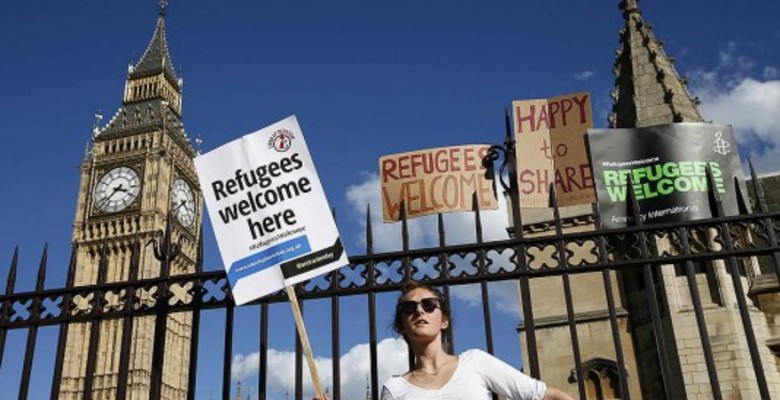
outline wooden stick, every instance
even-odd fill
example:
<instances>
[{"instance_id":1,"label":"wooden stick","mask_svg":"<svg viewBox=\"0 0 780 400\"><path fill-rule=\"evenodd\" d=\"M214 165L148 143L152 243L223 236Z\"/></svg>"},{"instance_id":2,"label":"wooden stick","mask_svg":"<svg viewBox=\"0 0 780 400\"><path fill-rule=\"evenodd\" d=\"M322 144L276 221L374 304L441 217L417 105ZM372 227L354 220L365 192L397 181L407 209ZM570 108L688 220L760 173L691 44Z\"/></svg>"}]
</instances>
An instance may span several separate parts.
<instances>
[{"instance_id":1,"label":"wooden stick","mask_svg":"<svg viewBox=\"0 0 780 400\"><path fill-rule=\"evenodd\" d=\"M290 285L286 287L295 319L296 325L303 350L309 368L315 392L319 396L325 395L323 391L322 392L318 371L315 364L311 348L298 301L293 285Z\"/></svg>"}]
</instances>

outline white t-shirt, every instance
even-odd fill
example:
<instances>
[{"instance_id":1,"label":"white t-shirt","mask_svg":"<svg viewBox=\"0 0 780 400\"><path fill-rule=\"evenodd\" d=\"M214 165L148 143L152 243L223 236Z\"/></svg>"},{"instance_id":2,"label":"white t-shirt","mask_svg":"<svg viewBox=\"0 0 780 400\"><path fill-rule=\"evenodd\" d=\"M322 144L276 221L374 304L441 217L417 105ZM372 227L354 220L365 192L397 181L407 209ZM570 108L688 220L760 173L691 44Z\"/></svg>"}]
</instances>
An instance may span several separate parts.
<instances>
[{"instance_id":1,"label":"white t-shirt","mask_svg":"<svg viewBox=\"0 0 780 400\"><path fill-rule=\"evenodd\" d=\"M447 383L440 389L424 389L414 385L401 376L393 377L386 382L382 391L381 400L442 400L467 399L472 400L491 399L491 392L515 400L541 400L545 393L547 388L545 384L526 375L511 366L483 351L476 349L472 349L461 354L458 359L458 364L453 375Z\"/></svg>"}]
</instances>

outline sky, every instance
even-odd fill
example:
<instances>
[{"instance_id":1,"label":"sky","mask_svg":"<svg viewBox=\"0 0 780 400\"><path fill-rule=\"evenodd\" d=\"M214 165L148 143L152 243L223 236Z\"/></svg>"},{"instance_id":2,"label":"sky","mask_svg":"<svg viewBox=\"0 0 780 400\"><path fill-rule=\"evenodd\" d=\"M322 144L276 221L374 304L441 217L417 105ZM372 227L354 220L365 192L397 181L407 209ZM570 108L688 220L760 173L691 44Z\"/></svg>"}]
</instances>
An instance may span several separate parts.
<instances>
[{"instance_id":1,"label":"sky","mask_svg":"<svg viewBox=\"0 0 780 400\"><path fill-rule=\"evenodd\" d=\"M615 1L402 1L378 3L348 0L283 2L279 1L217 3L200 0L172 1L168 5L167 37L172 59L184 76L183 123L190 137L203 137L203 152L294 114L299 120L349 255L364 254L365 205L379 211L378 158L387 154L448 145L503 142L503 110L513 100L549 97L586 90L592 94L595 128L606 128L614 79L612 67L623 21ZM17 291L31 291L42 248L49 244L47 288L64 286L78 186L78 169L98 111L108 118L119 108L128 64L141 56L151 37L157 16L157 1L88 0L76 2L39 0L0 3L0 106L0 213L0 279L4 280L16 245L20 250L20 274ZM645 20L651 22L693 94L702 100L701 109L705 119L734 125L743 161L750 157L762 174L780 170L780 52L780 30L774 28L780 13L778 1L640 2ZM342 322L342 392L346 398L359 398L365 391L368 356L366 298L346 298L342 303L350 318ZM515 330L519 319L516 284L490 284L497 356L520 368L520 346ZM272 305L269 395L275 399L284 398L292 368L292 316L287 304ZM223 329L224 310L204 312L198 381L198 399L220 394ZM237 309L233 378L244 381L244 387L257 386L257 309L250 307ZM485 345L481 326L466 322L481 317L478 287L458 287L453 294L457 351ZM405 371L404 344L388 329L394 296L379 295L380 369L383 377ZM47 397L57 332L52 327L40 330L30 399ZM470 212L446 216L450 243L474 241ZM383 224L373 214L377 251L400 249L399 224ZM415 248L436 245L435 219L421 218L410 226ZM327 302L312 301L305 305L309 332L328 331ZM309 334L325 380L329 377L330 336ZM18 383L21 357L6 356L0 374L0 388L14 388ZM484 215L487 239L505 238L506 219L503 209ZM222 269L214 237L207 224L205 243L205 269ZM6 349L22 349L26 331L11 331Z\"/></svg>"}]
</instances>

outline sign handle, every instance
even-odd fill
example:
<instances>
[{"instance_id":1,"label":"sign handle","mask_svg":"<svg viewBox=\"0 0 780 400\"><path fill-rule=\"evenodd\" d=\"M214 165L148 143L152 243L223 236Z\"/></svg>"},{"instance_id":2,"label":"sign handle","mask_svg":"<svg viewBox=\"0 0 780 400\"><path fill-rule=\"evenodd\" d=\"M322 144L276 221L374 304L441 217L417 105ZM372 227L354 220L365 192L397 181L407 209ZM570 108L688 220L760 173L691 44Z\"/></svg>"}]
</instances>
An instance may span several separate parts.
<instances>
[{"instance_id":1,"label":"sign handle","mask_svg":"<svg viewBox=\"0 0 780 400\"><path fill-rule=\"evenodd\" d=\"M288 295L290 301L303 351L307 361L315 392L319 396L324 394L321 387L319 375L314 360L311 348L298 302L293 285L290 285L286 287Z\"/></svg>"}]
</instances>

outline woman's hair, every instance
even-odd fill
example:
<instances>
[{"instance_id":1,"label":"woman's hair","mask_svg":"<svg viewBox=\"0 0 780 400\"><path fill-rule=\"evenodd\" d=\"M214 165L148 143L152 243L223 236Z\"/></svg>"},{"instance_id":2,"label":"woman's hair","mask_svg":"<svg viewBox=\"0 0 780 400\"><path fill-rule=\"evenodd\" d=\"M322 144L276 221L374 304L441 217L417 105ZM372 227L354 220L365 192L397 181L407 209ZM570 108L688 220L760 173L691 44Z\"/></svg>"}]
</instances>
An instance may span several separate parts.
<instances>
[{"instance_id":1,"label":"woman's hair","mask_svg":"<svg viewBox=\"0 0 780 400\"><path fill-rule=\"evenodd\" d=\"M401 289L401 293L396 301L396 305L392 327L395 332L403 337L408 344L409 340L403 333L403 315L398 306L405 295L411 291L417 289L423 289L433 294L438 301L443 319L449 322L447 328L442 330L442 341L443 349L449 354L454 354L454 350L452 344L452 334L453 320L449 302L442 292L435 288L415 281L410 280L403 285Z\"/></svg>"}]
</instances>

